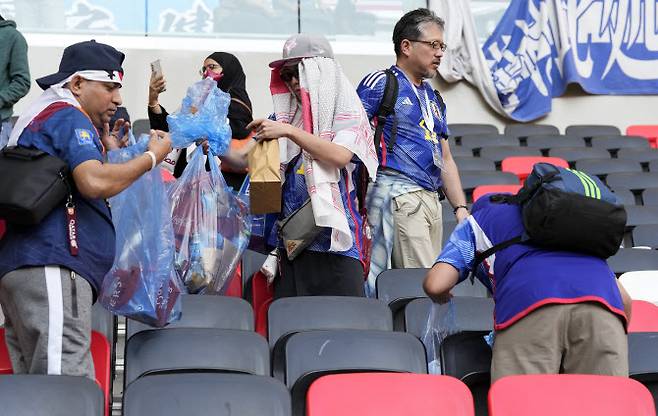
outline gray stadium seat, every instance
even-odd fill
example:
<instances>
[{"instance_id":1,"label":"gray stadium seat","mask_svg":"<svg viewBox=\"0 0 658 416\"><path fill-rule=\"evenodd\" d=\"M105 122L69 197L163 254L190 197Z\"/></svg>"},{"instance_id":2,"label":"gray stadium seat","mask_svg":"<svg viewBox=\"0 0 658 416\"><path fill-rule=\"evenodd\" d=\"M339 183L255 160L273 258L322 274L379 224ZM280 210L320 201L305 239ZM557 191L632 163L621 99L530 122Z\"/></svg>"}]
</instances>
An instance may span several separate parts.
<instances>
[{"instance_id":1,"label":"gray stadium seat","mask_svg":"<svg viewBox=\"0 0 658 416\"><path fill-rule=\"evenodd\" d=\"M97 384L93 381L84 377L80 377L57 375L0 375L0 413L9 416L100 416L104 415L104 399L103 394Z\"/></svg>"},{"instance_id":2,"label":"gray stadium seat","mask_svg":"<svg viewBox=\"0 0 658 416\"><path fill-rule=\"evenodd\" d=\"M658 205L658 187L654 187L652 188L648 188L643 191L642 194L643 205L651 206L655 206Z\"/></svg>"},{"instance_id":3,"label":"gray stadium seat","mask_svg":"<svg viewBox=\"0 0 658 416\"><path fill-rule=\"evenodd\" d=\"M127 388L124 395L123 416L144 416L148 415L167 416L253 415L264 416L291 416L290 394L282 383L269 377L239 374L198 373L196 374L161 374L138 379Z\"/></svg>"},{"instance_id":4,"label":"gray stadium seat","mask_svg":"<svg viewBox=\"0 0 658 416\"><path fill-rule=\"evenodd\" d=\"M658 351L658 333L648 332L628 333L629 377L640 382L649 389L653 397L655 406L658 412L658 354L655 353Z\"/></svg>"},{"instance_id":5,"label":"gray stadium seat","mask_svg":"<svg viewBox=\"0 0 658 416\"><path fill-rule=\"evenodd\" d=\"M646 225L639 225L634 228L632 232L633 246L641 246L650 247L655 249L658 248L658 224L648 224Z\"/></svg>"},{"instance_id":6,"label":"gray stadium seat","mask_svg":"<svg viewBox=\"0 0 658 416\"><path fill-rule=\"evenodd\" d=\"M471 191L476 187L482 185L492 185L515 184L519 183L518 177L512 173L496 171L497 172L485 171L468 171L460 174L462 186L465 191Z\"/></svg>"},{"instance_id":7,"label":"gray stadium seat","mask_svg":"<svg viewBox=\"0 0 658 416\"><path fill-rule=\"evenodd\" d=\"M204 328L179 328L166 331L144 331L134 335L127 343L125 358L125 385L128 385L140 377L160 373L209 371L245 373L266 376L270 375L270 357L266 340L260 335L251 331Z\"/></svg>"},{"instance_id":8,"label":"gray stadium seat","mask_svg":"<svg viewBox=\"0 0 658 416\"><path fill-rule=\"evenodd\" d=\"M648 163L648 167L649 171L654 172L658 172L658 160L653 160Z\"/></svg>"},{"instance_id":9,"label":"gray stadium seat","mask_svg":"<svg viewBox=\"0 0 658 416\"><path fill-rule=\"evenodd\" d=\"M629 205L625 207L627 215L627 227L631 227L641 225L645 225L658 224L658 207L654 206L645 206Z\"/></svg>"},{"instance_id":10,"label":"gray stadium seat","mask_svg":"<svg viewBox=\"0 0 658 416\"><path fill-rule=\"evenodd\" d=\"M487 415L487 400L490 383L490 371L492 356L492 349L486 342L484 337L489 331L469 331L448 336L442 343L440 351L440 361L443 374L457 378L467 385L473 396L475 411L475 415Z\"/></svg>"},{"instance_id":11,"label":"gray stadium seat","mask_svg":"<svg viewBox=\"0 0 658 416\"><path fill-rule=\"evenodd\" d=\"M494 304L493 299L489 298L476 297L454 296L452 299L455 315L454 328L455 332L480 331L487 331L487 333L493 329L493 316ZM406 332L410 333L421 339L425 332L431 308L434 306L432 301L428 298L419 298L410 302L405 309L405 328ZM438 305L438 320L441 321L442 317L449 311L449 304Z\"/></svg>"},{"instance_id":12,"label":"gray stadium seat","mask_svg":"<svg viewBox=\"0 0 658 416\"><path fill-rule=\"evenodd\" d=\"M466 135L461 138L461 146L476 149L487 147L510 146L520 146L519 142L517 138L512 136L493 134L482 134L478 135Z\"/></svg>"},{"instance_id":13,"label":"gray stadium seat","mask_svg":"<svg viewBox=\"0 0 658 416\"><path fill-rule=\"evenodd\" d=\"M403 372L423 374L428 373L424 349L421 342L415 337L407 333L379 331L334 330L332 331L312 331L295 334L289 340L285 348L286 364L286 384L291 391L293 410L293 416L304 416L306 392L313 381L324 375L349 372Z\"/></svg>"},{"instance_id":14,"label":"gray stadium seat","mask_svg":"<svg viewBox=\"0 0 658 416\"><path fill-rule=\"evenodd\" d=\"M527 146L541 149L543 151L547 151L551 149L563 147L585 147L585 142L581 137L561 135L534 135L532 136L528 136L526 140Z\"/></svg>"},{"instance_id":15,"label":"gray stadium seat","mask_svg":"<svg viewBox=\"0 0 658 416\"><path fill-rule=\"evenodd\" d=\"M138 139L141 134L148 134L150 131L150 121L147 119L137 119L132 122L132 128L133 134L136 139Z\"/></svg>"},{"instance_id":16,"label":"gray stadium seat","mask_svg":"<svg viewBox=\"0 0 658 416\"><path fill-rule=\"evenodd\" d=\"M632 190L643 190L643 189L656 187L658 183L658 172L642 172L638 173L612 173L607 175L606 182L611 188L624 188Z\"/></svg>"},{"instance_id":17,"label":"gray stadium seat","mask_svg":"<svg viewBox=\"0 0 658 416\"><path fill-rule=\"evenodd\" d=\"M586 173L604 178L611 173L628 172L630 173L643 171L640 163L632 160L604 158L606 159L583 159L575 162L575 168L580 171L586 172Z\"/></svg>"},{"instance_id":18,"label":"gray stadium seat","mask_svg":"<svg viewBox=\"0 0 658 416\"><path fill-rule=\"evenodd\" d=\"M519 138L523 138L528 137L534 135L558 135L559 133L558 128L552 125L542 124L511 124L505 126L505 134L508 135Z\"/></svg>"},{"instance_id":19,"label":"gray stadium seat","mask_svg":"<svg viewBox=\"0 0 658 416\"><path fill-rule=\"evenodd\" d=\"M497 127L490 124L481 124L459 123L449 123L448 127L452 136L457 137L461 137L465 135L484 134L499 134Z\"/></svg>"},{"instance_id":20,"label":"gray stadium seat","mask_svg":"<svg viewBox=\"0 0 658 416\"><path fill-rule=\"evenodd\" d=\"M455 146L450 148L451 155L454 157L473 157L473 150L469 148L461 146Z\"/></svg>"},{"instance_id":21,"label":"gray stadium seat","mask_svg":"<svg viewBox=\"0 0 658 416\"><path fill-rule=\"evenodd\" d=\"M382 272L378 277L376 283L377 298L387 303L393 313L395 330L404 330L404 310L406 305L415 299L427 297L423 289L423 281L429 269L418 268L416 269L392 269ZM456 296L487 297L487 289L477 280L472 284L467 280L458 284L451 292Z\"/></svg>"},{"instance_id":22,"label":"gray stadium seat","mask_svg":"<svg viewBox=\"0 0 658 416\"><path fill-rule=\"evenodd\" d=\"M556 148L549 150L548 154L552 157L558 157L568 161L569 163L573 163L578 160L589 159L600 159L609 158L610 154L607 150L600 148L574 147L569 148L566 147L562 148Z\"/></svg>"},{"instance_id":23,"label":"gray stadium seat","mask_svg":"<svg viewBox=\"0 0 658 416\"><path fill-rule=\"evenodd\" d=\"M470 171L496 171L495 163L491 160L485 158L475 157L454 157L455 162L457 165L459 172Z\"/></svg>"},{"instance_id":24,"label":"gray stadium seat","mask_svg":"<svg viewBox=\"0 0 658 416\"><path fill-rule=\"evenodd\" d=\"M613 256L607 259L608 264L615 274L620 275L626 272L631 271L658 270L658 251L646 249L624 248L620 248L618 252Z\"/></svg>"},{"instance_id":25,"label":"gray stadium seat","mask_svg":"<svg viewBox=\"0 0 658 416\"><path fill-rule=\"evenodd\" d=\"M340 296L306 296L282 298L275 301L270 305L268 315L268 331L269 345L272 352L272 373L278 379L283 380L285 368L284 356L285 346L291 336L299 332L315 330L345 329L393 331L392 313L385 303L377 299Z\"/></svg>"},{"instance_id":26,"label":"gray stadium seat","mask_svg":"<svg viewBox=\"0 0 658 416\"><path fill-rule=\"evenodd\" d=\"M658 160L658 149L643 149L625 148L621 148L617 153L617 157L621 159L629 159L637 161L641 163L648 163L654 160Z\"/></svg>"},{"instance_id":27,"label":"gray stadium seat","mask_svg":"<svg viewBox=\"0 0 658 416\"><path fill-rule=\"evenodd\" d=\"M609 150L617 150L623 148L646 149L650 148L650 144L646 138L639 136L611 135L613 136L595 136L591 138L591 143L592 147L600 147Z\"/></svg>"},{"instance_id":28,"label":"gray stadium seat","mask_svg":"<svg viewBox=\"0 0 658 416\"><path fill-rule=\"evenodd\" d=\"M636 200L635 196L630 190L621 188L617 188L619 189L613 189L613 191L615 195L622 204L627 205L636 205Z\"/></svg>"},{"instance_id":29,"label":"gray stadium seat","mask_svg":"<svg viewBox=\"0 0 658 416\"><path fill-rule=\"evenodd\" d=\"M566 128L565 133L567 135L572 135L589 139L595 136L608 135L621 135L620 131L617 127L609 125L571 125Z\"/></svg>"},{"instance_id":30,"label":"gray stadium seat","mask_svg":"<svg viewBox=\"0 0 658 416\"><path fill-rule=\"evenodd\" d=\"M504 158L512 156L542 156L541 150L535 148L515 146L498 146L496 147L483 147L480 151L480 156L486 158L493 160L498 165Z\"/></svg>"},{"instance_id":31,"label":"gray stadium seat","mask_svg":"<svg viewBox=\"0 0 658 416\"><path fill-rule=\"evenodd\" d=\"M253 310L249 303L240 298L223 296L205 295L182 295L182 318L158 330L164 330L172 328L207 328L253 330L254 326ZM157 329L136 321L127 320L126 340L130 339L133 335L141 331Z\"/></svg>"}]
</instances>

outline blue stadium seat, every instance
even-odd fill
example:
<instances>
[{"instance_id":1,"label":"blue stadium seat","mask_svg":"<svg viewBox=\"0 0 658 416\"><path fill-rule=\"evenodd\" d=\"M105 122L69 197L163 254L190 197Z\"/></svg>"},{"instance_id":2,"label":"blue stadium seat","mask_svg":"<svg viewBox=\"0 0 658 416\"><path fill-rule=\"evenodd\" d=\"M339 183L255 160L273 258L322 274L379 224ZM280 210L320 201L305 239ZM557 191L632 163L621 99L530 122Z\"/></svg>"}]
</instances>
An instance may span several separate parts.
<instances>
[{"instance_id":1,"label":"blue stadium seat","mask_svg":"<svg viewBox=\"0 0 658 416\"><path fill-rule=\"evenodd\" d=\"M80 377L56 375L1 375L0 380L0 414L11 416L104 416L104 399L103 394L95 382L84 377Z\"/></svg>"},{"instance_id":2,"label":"blue stadium seat","mask_svg":"<svg viewBox=\"0 0 658 416\"><path fill-rule=\"evenodd\" d=\"M338 373L371 372L403 372L423 374L427 372L424 348L418 339L408 333L365 330L335 330L331 331L312 331L295 334L288 341L285 348L286 368L286 384L291 391L294 416L303 416L305 412L306 393L310 385L321 376Z\"/></svg>"},{"instance_id":3,"label":"blue stadium seat","mask_svg":"<svg viewBox=\"0 0 658 416\"><path fill-rule=\"evenodd\" d=\"M284 380L285 362L284 352L286 344L291 336L299 332L317 330L344 329L393 331L392 313L385 303L377 299L354 297L328 296L307 296L282 298L274 301L270 306L268 314L268 329L269 345L272 352L272 372L275 378Z\"/></svg>"},{"instance_id":4,"label":"blue stadium seat","mask_svg":"<svg viewBox=\"0 0 658 416\"><path fill-rule=\"evenodd\" d=\"M123 409L123 416L144 416L148 415L167 416L251 415L266 416L291 416L290 394L281 382L268 377L239 374L199 373L196 374L162 374L138 379L127 388L124 394Z\"/></svg>"},{"instance_id":5,"label":"blue stadium seat","mask_svg":"<svg viewBox=\"0 0 658 416\"><path fill-rule=\"evenodd\" d=\"M266 340L255 332L239 330L228 330L208 328L178 328L165 331L143 331L135 335L127 342L125 358L125 385L128 385L140 377L158 373L215 371L220 372L235 372L269 376L270 372L270 357Z\"/></svg>"},{"instance_id":6,"label":"blue stadium seat","mask_svg":"<svg viewBox=\"0 0 658 416\"><path fill-rule=\"evenodd\" d=\"M207 295L182 295L182 315L181 319L172 323L165 327L157 330L165 330L175 328L208 328L227 329L254 330L254 320L253 311L250 305L242 299L234 297ZM127 320L126 341L140 331L157 329L136 321Z\"/></svg>"}]
</instances>

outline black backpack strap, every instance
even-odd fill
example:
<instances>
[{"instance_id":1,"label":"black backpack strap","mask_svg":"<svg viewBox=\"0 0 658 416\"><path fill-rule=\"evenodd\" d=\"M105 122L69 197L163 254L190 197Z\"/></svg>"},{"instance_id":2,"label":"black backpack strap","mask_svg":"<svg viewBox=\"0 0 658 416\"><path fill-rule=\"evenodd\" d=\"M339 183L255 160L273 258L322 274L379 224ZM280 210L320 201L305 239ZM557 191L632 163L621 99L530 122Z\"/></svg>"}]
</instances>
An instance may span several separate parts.
<instances>
[{"instance_id":1,"label":"black backpack strap","mask_svg":"<svg viewBox=\"0 0 658 416\"><path fill-rule=\"evenodd\" d=\"M510 246L516 244L520 243L525 241L523 235L520 235L515 237L497 244L486 250L475 255L474 263L472 268L471 279L472 280L480 264L487 258L493 254Z\"/></svg>"},{"instance_id":2,"label":"black backpack strap","mask_svg":"<svg viewBox=\"0 0 658 416\"><path fill-rule=\"evenodd\" d=\"M396 141L398 123L395 114L395 105L397 100L399 88L398 81L395 75L391 69L385 69L386 78L386 82L382 99L377 112L374 116L377 121L374 137L376 147L382 136L387 117L392 114L393 117L391 133L387 147L389 151L391 151Z\"/></svg>"},{"instance_id":3,"label":"black backpack strap","mask_svg":"<svg viewBox=\"0 0 658 416\"><path fill-rule=\"evenodd\" d=\"M441 95L437 89L433 89L434 93L438 101L439 105L439 109L443 118L445 115L446 105ZM447 139L448 136L444 133L441 134L442 138Z\"/></svg>"}]
</instances>

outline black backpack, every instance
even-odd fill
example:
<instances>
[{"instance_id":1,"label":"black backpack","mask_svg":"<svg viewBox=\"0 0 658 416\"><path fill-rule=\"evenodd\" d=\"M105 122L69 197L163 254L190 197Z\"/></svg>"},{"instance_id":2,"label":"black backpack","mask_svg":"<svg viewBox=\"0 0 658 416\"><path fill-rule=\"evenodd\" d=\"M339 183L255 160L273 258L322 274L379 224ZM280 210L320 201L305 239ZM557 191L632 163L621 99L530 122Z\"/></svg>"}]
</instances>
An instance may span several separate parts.
<instances>
[{"instance_id":1,"label":"black backpack","mask_svg":"<svg viewBox=\"0 0 658 416\"><path fill-rule=\"evenodd\" d=\"M531 243L539 246L553 249L579 252L606 259L618 251L624 235L627 217L626 212L615 196L598 178L579 171L559 167L546 163L537 163L517 195L497 194L489 196L491 202L498 203L517 204L521 206L523 223L525 230L524 234L502 242L475 256L474 272L482 261L494 253L515 244L522 243Z\"/></svg>"}]
</instances>

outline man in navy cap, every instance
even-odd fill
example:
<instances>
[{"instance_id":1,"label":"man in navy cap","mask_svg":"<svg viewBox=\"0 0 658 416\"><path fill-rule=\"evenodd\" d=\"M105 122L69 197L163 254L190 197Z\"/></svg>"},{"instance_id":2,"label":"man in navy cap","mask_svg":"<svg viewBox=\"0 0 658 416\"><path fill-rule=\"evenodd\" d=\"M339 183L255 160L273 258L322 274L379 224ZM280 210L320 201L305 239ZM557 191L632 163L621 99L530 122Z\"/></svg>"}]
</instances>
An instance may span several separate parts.
<instances>
[{"instance_id":1,"label":"man in navy cap","mask_svg":"<svg viewBox=\"0 0 658 416\"><path fill-rule=\"evenodd\" d=\"M57 207L36 226L8 225L6 237L0 242L0 303L6 315L6 341L15 373L78 375L94 378L94 371L90 353L91 307L105 275L112 265L115 251L115 235L109 206L106 199L122 191L142 175L160 163L171 149L171 142L167 133L152 130L147 152L123 164L105 163L105 147L115 145L108 136L108 123L121 103L120 88L122 84L124 54L109 46L92 40L71 45L65 49L57 73L38 79L37 83L45 91L18 119L9 141L9 145L38 148L67 162L74 182L73 201ZM102 136L94 126L105 126Z\"/></svg>"}]
</instances>

